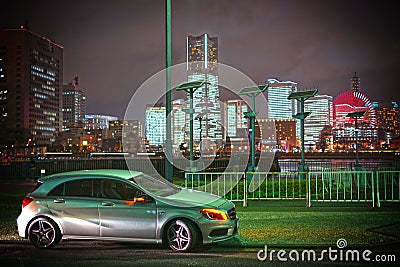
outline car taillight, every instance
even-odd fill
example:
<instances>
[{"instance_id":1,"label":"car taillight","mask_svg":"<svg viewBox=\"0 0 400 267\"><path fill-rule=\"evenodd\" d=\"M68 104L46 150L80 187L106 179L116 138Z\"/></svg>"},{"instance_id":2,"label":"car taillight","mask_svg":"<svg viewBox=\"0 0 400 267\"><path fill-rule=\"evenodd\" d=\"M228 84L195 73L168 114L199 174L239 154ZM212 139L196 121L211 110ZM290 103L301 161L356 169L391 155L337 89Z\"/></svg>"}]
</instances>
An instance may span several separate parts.
<instances>
[{"instance_id":1,"label":"car taillight","mask_svg":"<svg viewBox=\"0 0 400 267\"><path fill-rule=\"evenodd\" d=\"M22 202L22 208L23 208L29 204L34 200L32 197L25 197Z\"/></svg>"}]
</instances>

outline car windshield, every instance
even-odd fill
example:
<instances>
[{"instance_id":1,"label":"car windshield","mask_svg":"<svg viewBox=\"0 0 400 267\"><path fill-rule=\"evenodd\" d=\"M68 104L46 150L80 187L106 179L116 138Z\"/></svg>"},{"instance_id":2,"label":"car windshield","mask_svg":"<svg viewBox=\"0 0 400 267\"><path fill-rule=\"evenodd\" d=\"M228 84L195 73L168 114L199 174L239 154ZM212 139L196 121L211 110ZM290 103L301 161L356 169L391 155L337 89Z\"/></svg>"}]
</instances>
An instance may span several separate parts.
<instances>
[{"instance_id":1,"label":"car windshield","mask_svg":"<svg viewBox=\"0 0 400 267\"><path fill-rule=\"evenodd\" d=\"M181 190L181 188L174 185L166 180L162 179L158 179L145 174L142 174L137 176L130 179L132 181L136 183L141 187L144 189L157 196L165 197L173 195L177 193Z\"/></svg>"}]
</instances>

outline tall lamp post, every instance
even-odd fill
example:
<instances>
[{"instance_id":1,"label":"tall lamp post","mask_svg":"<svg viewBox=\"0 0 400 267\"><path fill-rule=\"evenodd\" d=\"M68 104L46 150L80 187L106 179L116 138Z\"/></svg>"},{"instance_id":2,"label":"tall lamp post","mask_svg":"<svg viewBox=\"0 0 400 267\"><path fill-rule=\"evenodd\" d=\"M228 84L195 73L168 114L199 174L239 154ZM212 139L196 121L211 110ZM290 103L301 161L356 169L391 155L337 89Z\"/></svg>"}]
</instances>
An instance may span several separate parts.
<instances>
[{"instance_id":1,"label":"tall lamp post","mask_svg":"<svg viewBox=\"0 0 400 267\"><path fill-rule=\"evenodd\" d=\"M308 172L308 167L305 163L305 155L304 134L304 122L305 118L311 114L311 112L304 112L304 102L311 97L315 96L318 90L314 89L315 90L300 91L291 93L288 97L288 101L289 100L295 99L300 102L300 112L295 115L293 115L293 118L300 119L301 123L300 127L301 139L301 165L298 166L298 172L301 173Z\"/></svg>"},{"instance_id":2,"label":"tall lamp post","mask_svg":"<svg viewBox=\"0 0 400 267\"><path fill-rule=\"evenodd\" d=\"M355 129L356 145L356 161L354 169L356 170L360 170L361 166L359 164L358 146L358 119L364 117L366 111L358 111L360 112L355 112L349 113L348 112L347 117L353 118L355 121Z\"/></svg>"},{"instance_id":3,"label":"tall lamp post","mask_svg":"<svg viewBox=\"0 0 400 267\"><path fill-rule=\"evenodd\" d=\"M193 116L194 112L193 103L193 95L196 90L206 84L206 81L202 80L204 81L195 81L183 83L176 88L177 91L185 91L189 94L190 108L184 111L190 115L190 132L189 136L190 140L189 142L190 160L190 171L193 171L193 163L194 159L193 150Z\"/></svg>"},{"instance_id":4,"label":"tall lamp post","mask_svg":"<svg viewBox=\"0 0 400 267\"><path fill-rule=\"evenodd\" d=\"M269 87L269 83L265 85L261 85L246 87L240 90L238 94L241 95L246 95L251 97L252 111L244 113L245 117L250 119L250 126L251 124L250 131L250 152L251 156L250 160L250 164L248 167L248 172L254 172L255 170L255 115L256 117L255 108L255 97L264 92Z\"/></svg>"},{"instance_id":5,"label":"tall lamp post","mask_svg":"<svg viewBox=\"0 0 400 267\"><path fill-rule=\"evenodd\" d=\"M200 141L200 154L201 156L202 148L202 125L203 117L208 113L204 112L201 112L203 113L199 113L195 118L195 119L199 120L199 126L200 134L200 138L199 143ZM207 117L206 120L208 120Z\"/></svg>"},{"instance_id":6,"label":"tall lamp post","mask_svg":"<svg viewBox=\"0 0 400 267\"><path fill-rule=\"evenodd\" d=\"M171 38L172 34L171 33L171 0L166 0L165 26L166 28L165 42L166 46L166 140L165 157L165 177L168 181L172 181L173 171L173 167L171 162L172 158L172 124L170 115L172 111L172 104L171 81L171 73L170 69L172 60L171 49L172 51Z\"/></svg>"}]
</instances>

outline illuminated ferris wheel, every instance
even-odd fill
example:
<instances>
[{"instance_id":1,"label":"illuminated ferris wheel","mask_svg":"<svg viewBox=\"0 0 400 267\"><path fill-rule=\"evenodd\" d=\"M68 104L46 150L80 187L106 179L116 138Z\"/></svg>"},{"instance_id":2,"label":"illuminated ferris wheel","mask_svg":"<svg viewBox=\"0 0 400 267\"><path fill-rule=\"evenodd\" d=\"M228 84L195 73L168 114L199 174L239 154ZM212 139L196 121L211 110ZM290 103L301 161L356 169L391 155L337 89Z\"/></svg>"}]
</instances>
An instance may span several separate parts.
<instances>
[{"instance_id":1,"label":"illuminated ferris wheel","mask_svg":"<svg viewBox=\"0 0 400 267\"><path fill-rule=\"evenodd\" d=\"M333 99L333 119L334 127L342 127L347 124L354 124L354 119L347 117L350 112L366 111L363 119L364 123L369 124L371 128L376 128L377 123L375 107L373 105L370 99L364 94L358 90L348 90L343 92L338 96Z\"/></svg>"}]
</instances>

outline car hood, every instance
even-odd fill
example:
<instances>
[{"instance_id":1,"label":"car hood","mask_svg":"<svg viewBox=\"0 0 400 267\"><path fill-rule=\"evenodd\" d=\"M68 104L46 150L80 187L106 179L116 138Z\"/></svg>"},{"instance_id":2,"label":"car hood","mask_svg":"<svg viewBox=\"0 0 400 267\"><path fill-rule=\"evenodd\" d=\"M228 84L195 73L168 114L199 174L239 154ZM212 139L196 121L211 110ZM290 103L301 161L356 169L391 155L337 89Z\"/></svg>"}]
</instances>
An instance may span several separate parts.
<instances>
[{"instance_id":1,"label":"car hood","mask_svg":"<svg viewBox=\"0 0 400 267\"><path fill-rule=\"evenodd\" d=\"M232 203L216 195L211 194L195 190L183 188L182 187L181 191L176 194L166 197L161 197L162 201L168 204L178 206L184 207L190 206L194 206L199 207L197 206L207 207L222 208L228 210L233 207Z\"/></svg>"}]
</instances>

